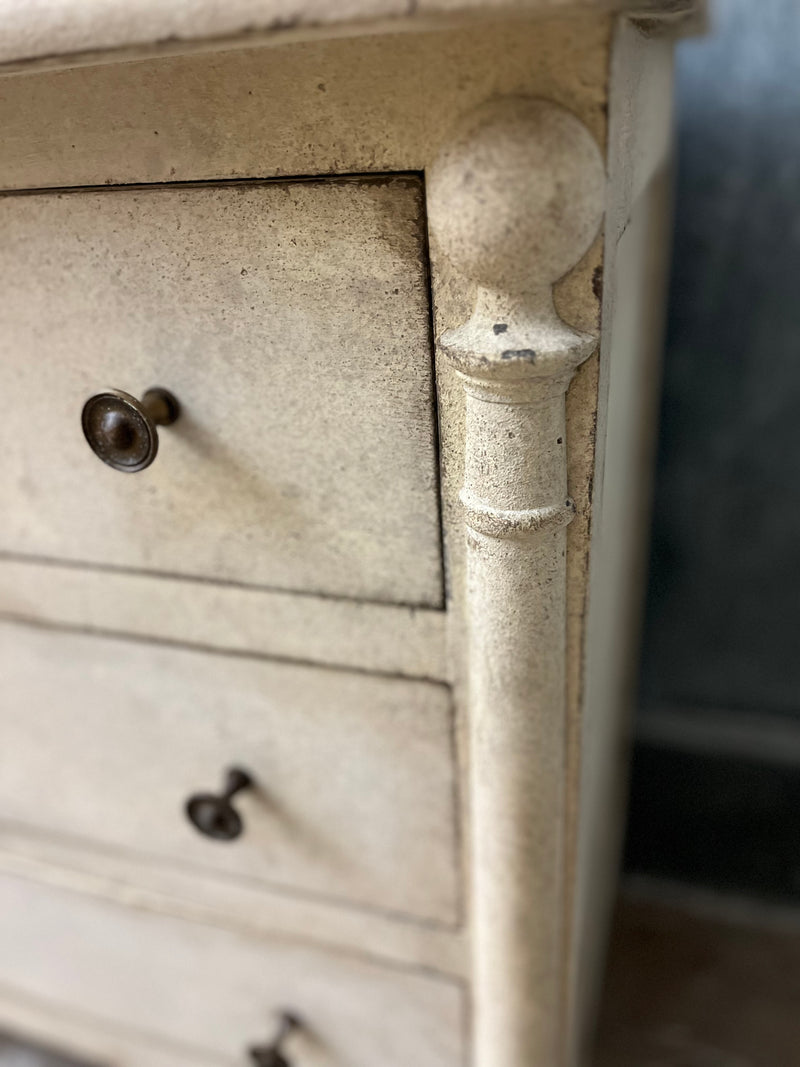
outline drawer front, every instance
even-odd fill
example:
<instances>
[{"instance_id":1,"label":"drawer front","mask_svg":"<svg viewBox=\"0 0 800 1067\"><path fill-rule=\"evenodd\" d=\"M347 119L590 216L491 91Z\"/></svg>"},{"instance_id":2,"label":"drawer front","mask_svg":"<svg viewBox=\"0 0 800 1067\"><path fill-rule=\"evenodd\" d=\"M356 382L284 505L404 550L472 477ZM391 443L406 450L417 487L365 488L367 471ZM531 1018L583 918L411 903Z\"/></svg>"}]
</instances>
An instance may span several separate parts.
<instances>
[{"instance_id":1,"label":"drawer front","mask_svg":"<svg viewBox=\"0 0 800 1067\"><path fill-rule=\"evenodd\" d=\"M442 601L442 572L422 184L414 177L203 186L159 186L0 197L0 388L6 401L3 463L0 467L0 552L138 571L434 607ZM153 465L138 473L120 473L99 462L83 439L80 414L86 398L112 387L140 397L154 385L170 390L182 405L177 423L159 430L160 448Z\"/></svg>"},{"instance_id":2,"label":"drawer front","mask_svg":"<svg viewBox=\"0 0 800 1067\"><path fill-rule=\"evenodd\" d=\"M197 1052L197 1061L246 1067L248 1046L267 1043L275 1027L275 1014L286 1009L295 1012L306 1026L286 1042L285 1053L299 1067L463 1067L461 989L451 980L390 969L374 963L284 941L261 941L174 918L141 912L0 875L0 983L21 997L41 1001L59 1011L97 1020L96 1055L104 1050L103 1027L116 1026L141 1035L144 1048L154 1038ZM116 1051L113 1062L120 1067L138 1067L146 1056L125 1055L110 1037L105 1044ZM13 1026L15 1021L0 992L0 1025Z\"/></svg>"},{"instance_id":3,"label":"drawer front","mask_svg":"<svg viewBox=\"0 0 800 1067\"><path fill-rule=\"evenodd\" d=\"M303 891L325 900L347 902L450 924L458 915L455 785L450 692L445 686L148 645L109 638L57 633L0 623L0 817L5 821L130 854L144 862L190 865L202 876L236 878L277 891ZM205 837L188 822L183 807L192 794L221 791L225 769L238 765L251 774L256 786L234 798L245 829L235 841Z\"/></svg>"}]
</instances>

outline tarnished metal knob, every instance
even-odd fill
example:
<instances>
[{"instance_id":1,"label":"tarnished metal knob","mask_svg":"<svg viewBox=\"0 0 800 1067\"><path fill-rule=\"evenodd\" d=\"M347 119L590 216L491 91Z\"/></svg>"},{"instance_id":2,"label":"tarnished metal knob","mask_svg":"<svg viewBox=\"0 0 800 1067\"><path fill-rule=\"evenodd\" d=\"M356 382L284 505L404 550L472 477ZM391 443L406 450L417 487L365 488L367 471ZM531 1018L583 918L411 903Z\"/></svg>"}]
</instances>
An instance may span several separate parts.
<instances>
[{"instance_id":1,"label":"tarnished metal knob","mask_svg":"<svg viewBox=\"0 0 800 1067\"><path fill-rule=\"evenodd\" d=\"M223 791L219 794L199 793L191 796L186 803L186 814L196 829L205 835L217 840L229 841L238 838L244 829L241 817L231 802L235 795L253 786L253 781L250 775L240 768L233 768L228 771Z\"/></svg>"},{"instance_id":2,"label":"tarnished metal knob","mask_svg":"<svg viewBox=\"0 0 800 1067\"><path fill-rule=\"evenodd\" d=\"M180 406L176 398L165 389L157 387L147 390L140 401L122 390L110 389L91 397L85 404L82 413L82 428L87 441L95 454L105 463L117 470L125 472L138 472L149 466L157 455L159 442L157 426L169 426L179 417Z\"/></svg>"},{"instance_id":3,"label":"tarnished metal knob","mask_svg":"<svg viewBox=\"0 0 800 1067\"><path fill-rule=\"evenodd\" d=\"M300 1026L300 1022L297 1017L288 1012L284 1012L281 1017L277 1034L273 1040L268 1045L252 1047L248 1050L252 1062L258 1067L292 1067L291 1063L284 1055L282 1049L284 1043L289 1034Z\"/></svg>"}]
</instances>

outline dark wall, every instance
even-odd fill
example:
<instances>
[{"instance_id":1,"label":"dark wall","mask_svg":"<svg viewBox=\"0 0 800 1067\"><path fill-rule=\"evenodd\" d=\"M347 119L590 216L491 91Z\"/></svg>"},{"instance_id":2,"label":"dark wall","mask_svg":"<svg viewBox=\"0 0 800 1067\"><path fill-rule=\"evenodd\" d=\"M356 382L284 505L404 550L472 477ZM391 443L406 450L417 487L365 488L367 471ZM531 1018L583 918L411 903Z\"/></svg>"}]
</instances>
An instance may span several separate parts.
<instances>
[{"instance_id":1,"label":"dark wall","mask_svg":"<svg viewBox=\"0 0 800 1067\"><path fill-rule=\"evenodd\" d=\"M710 7L710 35L680 43L677 64L678 163L675 235L649 589L641 682L640 742L635 761L628 852L628 867L727 887L788 895L800 893L800 758L772 758L758 749L766 733L800 727L800 4L795 0L719 0Z\"/></svg>"}]
</instances>

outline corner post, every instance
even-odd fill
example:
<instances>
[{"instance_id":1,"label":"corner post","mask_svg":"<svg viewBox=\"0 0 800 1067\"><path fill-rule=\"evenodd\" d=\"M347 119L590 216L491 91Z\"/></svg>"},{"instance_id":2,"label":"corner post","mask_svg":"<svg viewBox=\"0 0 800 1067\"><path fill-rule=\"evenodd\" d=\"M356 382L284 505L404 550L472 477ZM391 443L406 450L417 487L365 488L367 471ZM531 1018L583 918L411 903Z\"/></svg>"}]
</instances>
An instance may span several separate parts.
<instances>
[{"instance_id":1,"label":"corner post","mask_svg":"<svg viewBox=\"0 0 800 1067\"><path fill-rule=\"evenodd\" d=\"M465 391L464 476L461 501L466 533L467 692L470 740L471 902L475 1067L560 1067L563 1057L564 788L565 750L566 527L575 512L567 488L565 393L577 366L593 351L597 339L568 327L555 312L551 285L574 266L597 234L604 197L604 171L598 147L577 117L548 101L506 97L479 108L443 148L428 174L428 210L433 246L477 292L471 317L438 337L439 349L456 367Z\"/></svg>"}]
</instances>

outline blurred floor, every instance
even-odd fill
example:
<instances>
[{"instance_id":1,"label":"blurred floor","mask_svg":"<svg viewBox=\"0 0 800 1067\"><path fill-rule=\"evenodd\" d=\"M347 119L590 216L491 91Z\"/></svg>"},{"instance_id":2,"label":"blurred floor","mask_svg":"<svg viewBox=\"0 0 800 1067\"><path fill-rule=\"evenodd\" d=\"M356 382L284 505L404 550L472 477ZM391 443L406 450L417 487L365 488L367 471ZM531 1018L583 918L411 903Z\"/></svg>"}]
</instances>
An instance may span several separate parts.
<instances>
[{"instance_id":1,"label":"blurred floor","mask_svg":"<svg viewBox=\"0 0 800 1067\"><path fill-rule=\"evenodd\" d=\"M692 908L638 895L623 897L618 905L596 1057L592 1067L798 1067L800 1063L800 913L741 908L700 897L693 898ZM0 1037L0 1067L81 1067L71 1061L42 1052L28 1051Z\"/></svg>"},{"instance_id":2,"label":"blurred floor","mask_svg":"<svg viewBox=\"0 0 800 1067\"><path fill-rule=\"evenodd\" d=\"M622 898L618 905L597 1050L594 1067L798 1067L800 1063L800 913L721 903L712 898L696 896L692 908L639 897Z\"/></svg>"}]
</instances>

